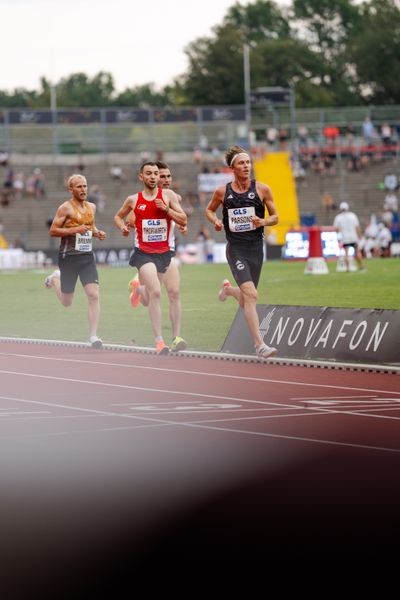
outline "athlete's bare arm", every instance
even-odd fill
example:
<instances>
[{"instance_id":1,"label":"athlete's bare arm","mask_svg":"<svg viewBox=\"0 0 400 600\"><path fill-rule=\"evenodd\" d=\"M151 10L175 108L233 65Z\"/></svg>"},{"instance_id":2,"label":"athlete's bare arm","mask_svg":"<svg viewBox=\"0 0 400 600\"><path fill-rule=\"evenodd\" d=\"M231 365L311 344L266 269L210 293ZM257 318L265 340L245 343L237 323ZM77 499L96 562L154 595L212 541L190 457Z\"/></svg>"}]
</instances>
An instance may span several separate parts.
<instances>
[{"instance_id":1,"label":"athlete's bare arm","mask_svg":"<svg viewBox=\"0 0 400 600\"><path fill-rule=\"evenodd\" d=\"M160 199L156 199L155 202L158 208L169 214L170 218L181 227L185 227L187 224L187 214L183 211L176 193L169 189L163 189L163 195L164 201Z\"/></svg>"},{"instance_id":2,"label":"athlete's bare arm","mask_svg":"<svg viewBox=\"0 0 400 600\"><path fill-rule=\"evenodd\" d=\"M274 202L271 190L268 186L257 181L256 186L257 192L268 212L268 218L262 218L255 216L252 218L253 222L256 227L275 226L278 222L278 215L275 203Z\"/></svg>"},{"instance_id":3,"label":"athlete's bare arm","mask_svg":"<svg viewBox=\"0 0 400 600\"><path fill-rule=\"evenodd\" d=\"M72 219L74 217L74 213L72 208L70 202L68 201L59 206L50 228L49 232L51 237L61 237L70 236L77 233L85 233L91 228L87 225L82 225L75 227L69 227L71 228L64 227L65 222L68 217Z\"/></svg>"},{"instance_id":4,"label":"athlete's bare arm","mask_svg":"<svg viewBox=\"0 0 400 600\"><path fill-rule=\"evenodd\" d=\"M181 224L179 227L180 232L185 235L188 233L188 226L187 224L183 226ZM180 205L181 206L182 201L182 197L178 194L175 192L177 198Z\"/></svg>"},{"instance_id":5,"label":"athlete's bare arm","mask_svg":"<svg viewBox=\"0 0 400 600\"><path fill-rule=\"evenodd\" d=\"M103 230L99 230L95 224L94 222L93 225L93 229L92 227L93 237L97 237L99 240L103 240L106 238L106 234ZM95 216L97 207L94 203L90 202L88 202L88 203L91 208L93 216Z\"/></svg>"},{"instance_id":6,"label":"athlete's bare arm","mask_svg":"<svg viewBox=\"0 0 400 600\"><path fill-rule=\"evenodd\" d=\"M135 226L136 218L135 214L133 210L131 210L127 216L125 220L126 225L130 228L134 227Z\"/></svg>"},{"instance_id":7,"label":"athlete's bare arm","mask_svg":"<svg viewBox=\"0 0 400 600\"><path fill-rule=\"evenodd\" d=\"M114 217L114 222L116 226L121 232L123 236L127 237L130 232L130 227L134 225L135 221L134 209L136 205L138 194L137 194L127 197L123 204ZM126 218L129 214L129 220L130 221L126 222Z\"/></svg>"},{"instance_id":8,"label":"athlete's bare arm","mask_svg":"<svg viewBox=\"0 0 400 600\"><path fill-rule=\"evenodd\" d=\"M223 203L225 191L225 187L221 186L215 190L211 199L206 209L205 213L207 218L209 222L213 224L216 231L221 231L223 226L222 221L218 217L216 213L218 209Z\"/></svg>"}]
</instances>

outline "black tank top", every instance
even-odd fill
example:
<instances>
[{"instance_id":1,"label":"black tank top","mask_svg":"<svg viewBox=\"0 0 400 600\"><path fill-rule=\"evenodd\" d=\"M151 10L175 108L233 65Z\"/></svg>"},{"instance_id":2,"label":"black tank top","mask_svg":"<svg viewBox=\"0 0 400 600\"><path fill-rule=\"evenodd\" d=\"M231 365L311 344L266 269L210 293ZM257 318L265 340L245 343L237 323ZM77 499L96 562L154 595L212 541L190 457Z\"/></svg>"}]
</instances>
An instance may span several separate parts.
<instances>
[{"instance_id":1,"label":"black tank top","mask_svg":"<svg viewBox=\"0 0 400 600\"><path fill-rule=\"evenodd\" d=\"M223 205L223 223L227 240L236 243L247 243L257 241L263 239L263 227L253 228L251 217L255 215L263 219L266 211L263 203L257 194L256 185L256 180L252 180L248 190L242 193L236 192L232 189L231 183L227 183Z\"/></svg>"}]
</instances>

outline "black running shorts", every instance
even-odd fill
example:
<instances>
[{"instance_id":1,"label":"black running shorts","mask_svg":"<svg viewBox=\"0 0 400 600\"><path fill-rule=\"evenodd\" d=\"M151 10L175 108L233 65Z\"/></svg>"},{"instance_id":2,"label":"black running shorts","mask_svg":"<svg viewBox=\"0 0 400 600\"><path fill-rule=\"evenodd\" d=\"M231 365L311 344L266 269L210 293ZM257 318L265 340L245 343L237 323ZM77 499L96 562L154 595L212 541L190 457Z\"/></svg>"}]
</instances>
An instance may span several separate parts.
<instances>
[{"instance_id":1,"label":"black running shorts","mask_svg":"<svg viewBox=\"0 0 400 600\"><path fill-rule=\"evenodd\" d=\"M60 256L58 262L61 275L61 291L68 294L73 293L75 290L78 275L83 286L84 286L90 283L99 283L98 274L94 254L91 252L89 253Z\"/></svg>"},{"instance_id":2,"label":"black running shorts","mask_svg":"<svg viewBox=\"0 0 400 600\"><path fill-rule=\"evenodd\" d=\"M233 276L236 282L239 286L248 281L252 281L257 289L260 277L263 261L263 240L259 240L254 242L240 244L228 242L226 248L226 257Z\"/></svg>"},{"instance_id":3,"label":"black running shorts","mask_svg":"<svg viewBox=\"0 0 400 600\"><path fill-rule=\"evenodd\" d=\"M155 264L158 273L165 273L168 268L171 261L171 252L169 251L162 253L145 253L139 249L135 248L130 258L129 262L130 266L136 267L139 270L141 266L149 262L151 262Z\"/></svg>"}]
</instances>

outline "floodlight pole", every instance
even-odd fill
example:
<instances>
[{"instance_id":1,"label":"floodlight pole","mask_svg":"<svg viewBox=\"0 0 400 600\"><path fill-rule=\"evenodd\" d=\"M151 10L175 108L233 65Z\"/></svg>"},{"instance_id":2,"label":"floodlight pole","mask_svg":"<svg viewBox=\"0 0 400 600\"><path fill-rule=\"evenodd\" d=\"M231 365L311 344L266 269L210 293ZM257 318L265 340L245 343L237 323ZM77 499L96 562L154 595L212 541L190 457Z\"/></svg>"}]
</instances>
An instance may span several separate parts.
<instances>
[{"instance_id":1,"label":"floodlight pole","mask_svg":"<svg viewBox=\"0 0 400 600\"><path fill-rule=\"evenodd\" d=\"M249 147L250 148L251 119L250 88L250 50L249 45L245 44L243 46L244 74L244 90L245 110L245 114L247 133L247 139Z\"/></svg>"},{"instance_id":2,"label":"floodlight pole","mask_svg":"<svg viewBox=\"0 0 400 600\"><path fill-rule=\"evenodd\" d=\"M57 155L58 153L58 142L57 119L57 101L56 86L54 82L55 75L54 74L55 69L54 66L54 49L51 49L50 53L51 61L51 66L50 89L50 106L52 122L53 140L53 153Z\"/></svg>"},{"instance_id":3,"label":"floodlight pole","mask_svg":"<svg viewBox=\"0 0 400 600\"><path fill-rule=\"evenodd\" d=\"M295 93L294 88L290 88L290 111L291 133L291 137L292 143L295 141L296 137L296 119L295 98Z\"/></svg>"}]
</instances>

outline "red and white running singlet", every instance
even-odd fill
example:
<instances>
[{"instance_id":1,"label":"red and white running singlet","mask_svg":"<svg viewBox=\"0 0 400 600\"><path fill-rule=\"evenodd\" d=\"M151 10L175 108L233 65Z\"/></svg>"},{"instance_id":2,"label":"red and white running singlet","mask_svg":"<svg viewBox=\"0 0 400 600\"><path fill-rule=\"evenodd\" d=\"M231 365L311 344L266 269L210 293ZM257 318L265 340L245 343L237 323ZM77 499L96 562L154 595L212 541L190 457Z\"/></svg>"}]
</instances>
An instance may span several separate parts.
<instances>
[{"instance_id":1,"label":"red and white running singlet","mask_svg":"<svg viewBox=\"0 0 400 600\"><path fill-rule=\"evenodd\" d=\"M136 231L135 246L145 253L162 253L170 251L169 243L169 239L171 224L171 219L165 211L157 207L155 203L156 198L163 200L162 189L158 188L157 194L155 198L151 200L146 200L143 196L142 192L138 193L136 205L134 210Z\"/></svg>"}]
</instances>

